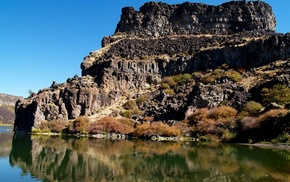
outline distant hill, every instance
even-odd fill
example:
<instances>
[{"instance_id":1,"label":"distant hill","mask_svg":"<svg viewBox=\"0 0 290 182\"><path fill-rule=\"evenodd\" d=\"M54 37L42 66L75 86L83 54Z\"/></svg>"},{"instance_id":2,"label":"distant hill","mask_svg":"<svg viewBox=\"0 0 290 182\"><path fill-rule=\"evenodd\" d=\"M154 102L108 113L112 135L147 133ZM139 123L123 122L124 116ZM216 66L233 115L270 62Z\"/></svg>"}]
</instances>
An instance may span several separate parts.
<instances>
[{"instance_id":1,"label":"distant hill","mask_svg":"<svg viewBox=\"0 0 290 182\"><path fill-rule=\"evenodd\" d=\"M15 116L14 108L15 106L16 101L21 98L21 97L9 95L7 94L1 94L0 92L0 123L9 124L13 124Z\"/></svg>"}]
</instances>

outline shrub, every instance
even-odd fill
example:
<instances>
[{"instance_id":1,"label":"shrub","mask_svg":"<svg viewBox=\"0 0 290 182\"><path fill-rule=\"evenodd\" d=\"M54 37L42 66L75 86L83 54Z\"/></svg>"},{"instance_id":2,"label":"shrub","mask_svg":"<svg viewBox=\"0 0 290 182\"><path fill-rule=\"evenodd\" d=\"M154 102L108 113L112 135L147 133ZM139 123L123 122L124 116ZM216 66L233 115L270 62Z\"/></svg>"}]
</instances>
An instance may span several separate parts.
<instances>
[{"instance_id":1,"label":"shrub","mask_svg":"<svg viewBox=\"0 0 290 182\"><path fill-rule=\"evenodd\" d=\"M87 134L89 131L90 123L88 118L84 116L83 116L76 118L73 122L73 129L75 133Z\"/></svg>"},{"instance_id":2,"label":"shrub","mask_svg":"<svg viewBox=\"0 0 290 182\"><path fill-rule=\"evenodd\" d=\"M201 72L199 71L192 73L192 77L195 79L200 79L205 75Z\"/></svg>"},{"instance_id":3,"label":"shrub","mask_svg":"<svg viewBox=\"0 0 290 182\"><path fill-rule=\"evenodd\" d=\"M135 100L128 100L124 105L123 103L123 108L127 110L130 110L138 108L138 107Z\"/></svg>"},{"instance_id":4,"label":"shrub","mask_svg":"<svg viewBox=\"0 0 290 182\"><path fill-rule=\"evenodd\" d=\"M283 109L273 109L275 110L271 110L259 116L256 120L256 127L260 127L260 126L269 122L273 122L273 124L276 119L284 117L288 112L287 110Z\"/></svg>"},{"instance_id":5,"label":"shrub","mask_svg":"<svg viewBox=\"0 0 290 182\"><path fill-rule=\"evenodd\" d=\"M117 121L126 126L130 127L134 127L134 122L131 120L127 118L120 118L118 119L117 120Z\"/></svg>"},{"instance_id":6,"label":"shrub","mask_svg":"<svg viewBox=\"0 0 290 182\"><path fill-rule=\"evenodd\" d=\"M233 81L237 82L241 80L242 78L239 72L236 71L232 69L230 69L226 71L225 74L229 78Z\"/></svg>"},{"instance_id":7,"label":"shrub","mask_svg":"<svg viewBox=\"0 0 290 182\"><path fill-rule=\"evenodd\" d=\"M53 120L47 123L47 125L48 129L52 132L62 132L65 128L66 130L67 125L67 121L62 120L58 119L59 120Z\"/></svg>"},{"instance_id":8,"label":"shrub","mask_svg":"<svg viewBox=\"0 0 290 182\"><path fill-rule=\"evenodd\" d=\"M178 85L182 85L190 82L192 78L192 76L190 74L186 73L184 74L179 74L173 77L173 79Z\"/></svg>"},{"instance_id":9,"label":"shrub","mask_svg":"<svg viewBox=\"0 0 290 182\"><path fill-rule=\"evenodd\" d=\"M237 133L233 132L232 132L228 129L224 129L222 133L221 140L221 141L225 142L229 142L230 141L236 137Z\"/></svg>"},{"instance_id":10,"label":"shrub","mask_svg":"<svg viewBox=\"0 0 290 182\"><path fill-rule=\"evenodd\" d=\"M289 144L290 142L290 134L288 133L283 133L281 134L277 137L277 138L272 140L271 142L274 143L285 143Z\"/></svg>"},{"instance_id":11,"label":"shrub","mask_svg":"<svg viewBox=\"0 0 290 182\"><path fill-rule=\"evenodd\" d=\"M126 118L130 118L134 115L138 115L142 114L142 111L138 108L135 109L127 110L121 113L122 116Z\"/></svg>"},{"instance_id":12,"label":"shrub","mask_svg":"<svg viewBox=\"0 0 290 182\"><path fill-rule=\"evenodd\" d=\"M150 101L150 95L149 94L145 94L141 96L136 99L136 104L139 105L143 103L148 101L149 99Z\"/></svg>"},{"instance_id":13,"label":"shrub","mask_svg":"<svg viewBox=\"0 0 290 182\"><path fill-rule=\"evenodd\" d=\"M172 89L166 89L165 88L164 93L170 95L175 95L175 91Z\"/></svg>"},{"instance_id":14,"label":"shrub","mask_svg":"<svg viewBox=\"0 0 290 182\"><path fill-rule=\"evenodd\" d=\"M134 132L136 136L149 137L158 135L161 136L177 136L181 134L181 132L179 128L175 126L170 126L161 122L153 122L150 126L150 123L144 123L140 125L137 126Z\"/></svg>"},{"instance_id":15,"label":"shrub","mask_svg":"<svg viewBox=\"0 0 290 182\"><path fill-rule=\"evenodd\" d=\"M187 118L189 122L189 124L192 124L190 125L194 124L198 122L207 120L208 111L210 111L206 108L201 108L203 109L200 109L196 111Z\"/></svg>"},{"instance_id":16,"label":"shrub","mask_svg":"<svg viewBox=\"0 0 290 182\"><path fill-rule=\"evenodd\" d=\"M161 88L164 89L169 89L170 87L171 86L167 83L161 83Z\"/></svg>"},{"instance_id":17,"label":"shrub","mask_svg":"<svg viewBox=\"0 0 290 182\"><path fill-rule=\"evenodd\" d=\"M164 77L161 82L162 85L162 83L166 83L170 86L168 87L173 87L177 84L173 78L174 77L168 76L170 77Z\"/></svg>"},{"instance_id":18,"label":"shrub","mask_svg":"<svg viewBox=\"0 0 290 182\"><path fill-rule=\"evenodd\" d=\"M275 85L271 88L263 88L262 90L262 94L261 94L263 98L262 98L264 103L266 104L270 104L272 102L276 102L277 104L284 105L288 103L290 103L290 88L286 85L280 84L276 84L278 85Z\"/></svg>"},{"instance_id":19,"label":"shrub","mask_svg":"<svg viewBox=\"0 0 290 182\"><path fill-rule=\"evenodd\" d=\"M251 101L247 102L243 108L243 111L247 112L250 116L258 116L263 107L261 104L254 101Z\"/></svg>"},{"instance_id":20,"label":"shrub","mask_svg":"<svg viewBox=\"0 0 290 182\"><path fill-rule=\"evenodd\" d=\"M240 121L242 129L247 130L247 129L251 129L256 127L256 118L254 117L247 117L249 116L245 117Z\"/></svg>"},{"instance_id":21,"label":"shrub","mask_svg":"<svg viewBox=\"0 0 290 182\"><path fill-rule=\"evenodd\" d=\"M127 120L118 120L115 118L107 116L107 117L102 118L99 120L92 123L90 127L90 133L96 134L97 133L112 133L127 134L133 131L133 128L132 123Z\"/></svg>"},{"instance_id":22,"label":"shrub","mask_svg":"<svg viewBox=\"0 0 290 182\"><path fill-rule=\"evenodd\" d=\"M219 106L221 107L214 108L210 110L208 114L208 118L216 120L226 120L232 118L234 118L236 116L237 112L237 110L231 107L227 106Z\"/></svg>"}]
</instances>

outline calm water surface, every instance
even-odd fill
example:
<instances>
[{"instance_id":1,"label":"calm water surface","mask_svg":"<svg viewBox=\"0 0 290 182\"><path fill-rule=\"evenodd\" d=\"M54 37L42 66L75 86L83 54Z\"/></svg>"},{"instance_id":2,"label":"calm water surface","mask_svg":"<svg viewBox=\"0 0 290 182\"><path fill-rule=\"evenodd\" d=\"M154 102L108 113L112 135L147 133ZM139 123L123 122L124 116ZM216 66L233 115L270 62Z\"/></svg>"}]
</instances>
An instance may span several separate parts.
<instances>
[{"instance_id":1,"label":"calm water surface","mask_svg":"<svg viewBox=\"0 0 290 182\"><path fill-rule=\"evenodd\" d=\"M41 136L33 136L25 134L20 134L14 135L1 127L0 132L0 177L1 181L105 181L138 181L142 182L147 181L202 181L206 182L213 181L227 182L232 181L290 181L290 150L264 149L248 146L226 145L206 145L194 143L154 142L135 140L123 140L117 141L82 138L55 137Z\"/></svg>"}]
</instances>

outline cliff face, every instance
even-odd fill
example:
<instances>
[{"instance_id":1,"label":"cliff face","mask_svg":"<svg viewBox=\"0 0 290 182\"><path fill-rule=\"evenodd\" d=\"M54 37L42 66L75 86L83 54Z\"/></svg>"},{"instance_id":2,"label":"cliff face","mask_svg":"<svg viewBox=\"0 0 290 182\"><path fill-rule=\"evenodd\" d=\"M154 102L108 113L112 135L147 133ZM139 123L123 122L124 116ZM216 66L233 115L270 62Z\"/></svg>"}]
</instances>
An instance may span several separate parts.
<instances>
[{"instance_id":1,"label":"cliff face","mask_svg":"<svg viewBox=\"0 0 290 182\"><path fill-rule=\"evenodd\" d=\"M290 34L275 34L276 21L271 6L263 2L236 2L232 1L216 7L198 3L185 3L177 5L170 5L163 3L146 3L137 11L129 7L123 8L120 22L118 24L114 35L104 38L102 42L103 47L99 50L91 53L85 57L81 65L82 73L82 78L75 77L62 84L52 84L50 88L43 89L37 94L16 103L16 110L15 129L29 131L31 127L36 126L44 120L63 119L72 119L82 115L90 116L99 113L102 109L120 101L124 97L133 98L145 92L152 92L151 99L158 90L158 84L163 77L173 75L217 68L225 63L234 68L242 68L246 70L273 62L277 60L287 60L290 56ZM177 120L184 118L184 112L193 107L205 107L209 105L200 104L196 101L197 95L190 92L191 88L181 100L163 95L155 94L160 104L171 106L167 109L146 105L138 107L145 109L145 115L160 115L159 119L170 120L172 115L179 117L172 117ZM232 97L242 100L247 93ZM168 115L169 111L176 111L176 115L172 114ZM220 103L230 95L220 98ZM243 102L236 106L241 107ZM243 88L239 90L247 90Z\"/></svg>"},{"instance_id":2,"label":"cliff face","mask_svg":"<svg viewBox=\"0 0 290 182\"><path fill-rule=\"evenodd\" d=\"M0 123L9 124L13 124L15 116L14 111L15 110L14 107L17 100L21 98L21 97L14 96L6 94L0 94Z\"/></svg>"},{"instance_id":3,"label":"cliff face","mask_svg":"<svg viewBox=\"0 0 290 182\"><path fill-rule=\"evenodd\" d=\"M131 7L122 8L122 14L121 19L117 26L115 33L125 33L134 36L153 36L155 37L173 35L210 34L230 34L244 31L259 30L274 31L276 24L272 8L268 5L262 2L251 2L245 3L241 0L236 2L229 2L218 6L214 6L198 3L191 3L187 2L177 5L170 5L163 3L150 2L145 4L137 11Z\"/></svg>"}]
</instances>

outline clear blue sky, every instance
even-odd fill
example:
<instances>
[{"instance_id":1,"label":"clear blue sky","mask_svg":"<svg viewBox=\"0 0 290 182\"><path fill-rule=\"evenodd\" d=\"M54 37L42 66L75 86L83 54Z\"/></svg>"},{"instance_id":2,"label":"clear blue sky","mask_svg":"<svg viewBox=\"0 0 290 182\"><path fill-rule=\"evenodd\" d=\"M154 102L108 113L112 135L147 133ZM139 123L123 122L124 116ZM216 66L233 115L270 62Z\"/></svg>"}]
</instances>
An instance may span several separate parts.
<instances>
[{"instance_id":1,"label":"clear blue sky","mask_svg":"<svg viewBox=\"0 0 290 182\"><path fill-rule=\"evenodd\" d=\"M36 93L41 89L50 86L53 80L59 83L65 82L67 78L73 77L76 74L80 76L81 72L80 65L84 57L91 51L98 50L101 46L101 41L103 37L113 34L121 14L121 8L125 6L133 6L136 10L147 1L143 0L0 0L0 61L1 65L0 78L0 93L3 93L20 96L27 97L29 89ZM290 25L289 21L290 13L289 9L290 5L290 0L265 0L273 7L277 22L277 32L285 33L290 31ZM227 1L225 0L200 0L191 2L200 2L208 4L217 5ZM181 3L187 0L164 0L164 2L171 4Z\"/></svg>"}]
</instances>

